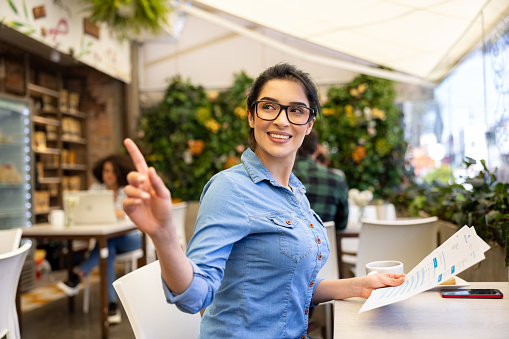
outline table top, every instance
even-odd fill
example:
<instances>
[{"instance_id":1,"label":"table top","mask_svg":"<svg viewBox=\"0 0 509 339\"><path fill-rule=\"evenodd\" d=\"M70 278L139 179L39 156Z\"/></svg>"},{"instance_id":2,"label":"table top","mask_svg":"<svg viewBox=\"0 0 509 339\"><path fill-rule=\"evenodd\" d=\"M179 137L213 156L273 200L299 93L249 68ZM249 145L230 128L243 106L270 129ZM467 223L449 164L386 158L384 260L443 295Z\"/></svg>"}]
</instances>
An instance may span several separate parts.
<instances>
[{"instance_id":1,"label":"table top","mask_svg":"<svg viewBox=\"0 0 509 339\"><path fill-rule=\"evenodd\" d=\"M477 288L495 288L500 290L504 295L503 299L464 299L442 298L439 291L426 291L402 301L359 314L360 309L366 299L360 298L353 298L335 301L334 326L334 338L459 338L463 339L472 338L509 338L509 282L470 282L470 286L464 289Z\"/></svg>"},{"instance_id":2,"label":"table top","mask_svg":"<svg viewBox=\"0 0 509 339\"><path fill-rule=\"evenodd\" d=\"M117 222L113 224L98 224L82 225L70 227L55 227L48 223L35 224L30 227L23 228L23 237L40 236L79 236L83 235L88 236L96 236L107 235L128 230L132 230L137 229L136 225L130 220L126 219Z\"/></svg>"}]
</instances>

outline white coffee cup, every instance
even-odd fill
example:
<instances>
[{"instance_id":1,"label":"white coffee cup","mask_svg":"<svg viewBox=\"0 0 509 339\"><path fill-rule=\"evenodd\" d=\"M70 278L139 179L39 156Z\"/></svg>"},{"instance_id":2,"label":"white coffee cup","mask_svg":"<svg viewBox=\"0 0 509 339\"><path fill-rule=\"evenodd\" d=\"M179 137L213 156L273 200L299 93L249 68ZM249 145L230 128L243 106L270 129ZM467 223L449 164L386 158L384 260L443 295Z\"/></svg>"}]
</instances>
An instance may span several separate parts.
<instances>
[{"instance_id":1,"label":"white coffee cup","mask_svg":"<svg viewBox=\"0 0 509 339\"><path fill-rule=\"evenodd\" d=\"M368 275L380 273L404 273L404 267L402 262L398 261L374 261L376 262L371 262L367 264L366 263L365 269L366 267L366 274Z\"/></svg>"},{"instance_id":2,"label":"white coffee cup","mask_svg":"<svg viewBox=\"0 0 509 339\"><path fill-rule=\"evenodd\" d=\"M64 227L64 215L65 215L63 210L51 210L48 216L48 220L50 224L54 227Z\"/></svg>"}]
</instances>

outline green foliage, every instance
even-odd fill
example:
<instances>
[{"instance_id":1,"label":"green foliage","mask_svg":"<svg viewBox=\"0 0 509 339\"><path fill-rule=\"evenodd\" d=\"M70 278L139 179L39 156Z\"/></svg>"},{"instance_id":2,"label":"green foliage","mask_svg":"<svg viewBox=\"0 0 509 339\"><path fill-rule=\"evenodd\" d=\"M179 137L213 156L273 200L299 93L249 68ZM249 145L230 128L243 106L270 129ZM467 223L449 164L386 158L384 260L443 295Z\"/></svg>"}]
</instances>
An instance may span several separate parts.
<instances>
[{"instance_id":1,"label":"green foliage","mask_svg":"<svg viewBox=\"0 0 509 339\"><path fill-rule=\"evenodd\" d=\"M453 181L454 177L452 172L449 166L442 166L442 167L434 169L427 174L423 179L424 182L429 184L435 181L442 182L440 183L447 184Z\"/></svg>"},{"instance_id":2,"label":"green foliage","mask_svg":"<svg viewBox=\"0 0 509 339\"><path fill-rule=\"evenodd\" d=\"M495 242L502 247L506 247L506 265L509 265L509 250L506 246L509 242L509 184L497 182L496 176L486 167L485 160L480 160L483 168L475 177L465 179L463 184L454 183L449 184L438 181L434 181L420 185L412 184L398 198L395 202L407 206L414 215L422 210L443 220L451 222L461 227L465 225L474 226L477 234L485 241ZM467 157L463 164L468 168L477 162Z\"/></svg>"},{"instance_id":3,"label":"green foliage","mask_svg":"<svg viewBox=\"0 0 509 339\"><path fill-rule=\"evenodd\" d=\"M86 7L91 11L90 20L96 23L106 23L119 38L129 38L131 34L138 34L145 30L155 33L160 32L161 24L168 24L168 17L172 10L169 1L163 0L82 0L90 6Z\"/></svg>"},{"instance_id":4,"label":"green foliage","mask_svg":"<svg viewBox=\"0 0 509 339\"><path fill-rule=\"evenodd\" d=\"M330 158L331 166L343 170L346 176L350 188L373 191L376 198L387 198L401 183L405 174L404 156L406 151L407 145L404 139L404 131L402 127L402 114L393 104L396 94L392 81L364 75L360 75L346 86L329 89L328 98L322 110L323 116L314 125L319 134L321 143L327 145L330 151Z\"/></svg>"},{"instance_id":5,"label":"green foliage","mask_svg":"<svg viewBox=\"0 0 509 339\"><path fill-rule=\"evenodd\" d=\"M198 200L207 181L215 174L240 162L240 155L246 148L249 127L247 121L245 102L245 94L252 81L244 72L235 76L235 80L231 88L218 94L210 93L209 98L201 86L196 87L178 77L172 79L162 102L158 106L144 112L139 125L140 141L150 166L154 166L170 189L174 198L185 200Z\"/></svg>"}]
</instances>

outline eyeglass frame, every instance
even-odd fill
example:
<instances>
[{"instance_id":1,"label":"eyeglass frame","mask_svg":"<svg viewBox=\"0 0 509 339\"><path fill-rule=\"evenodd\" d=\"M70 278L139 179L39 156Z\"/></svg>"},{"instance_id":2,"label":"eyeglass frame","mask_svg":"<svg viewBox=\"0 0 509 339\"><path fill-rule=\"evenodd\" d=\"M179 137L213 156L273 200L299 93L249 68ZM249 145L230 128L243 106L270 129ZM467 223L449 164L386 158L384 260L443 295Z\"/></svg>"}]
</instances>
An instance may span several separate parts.
<instances>
[{"instance_id":1,"label":"eyeglass frame","mask_svg":"<svg viewBox=\"0 0 509 339\"><path fill-rule=\"evenodd\" d=\"M289 122L292 124L300 126L308 124L311 118L316 116L316 113L314 109L303 105L284 105L277 102L266 100L257 100L253 102L252 106L254 106L256 115L259 119L266 121L273 121L277 119L284 108L286 115L286 116ZM257 108L259 102L264 102L274 104L276 104L280 106L280 110L276 116L272 119L267 119L261 118L258 114L258 106ZM291 107L300 107L308 109L310 112L309 116L306 122L301 124L297 124L292 122L289 117L288 114L288 108L290 108Z\"/></svg>"}]
</instances>

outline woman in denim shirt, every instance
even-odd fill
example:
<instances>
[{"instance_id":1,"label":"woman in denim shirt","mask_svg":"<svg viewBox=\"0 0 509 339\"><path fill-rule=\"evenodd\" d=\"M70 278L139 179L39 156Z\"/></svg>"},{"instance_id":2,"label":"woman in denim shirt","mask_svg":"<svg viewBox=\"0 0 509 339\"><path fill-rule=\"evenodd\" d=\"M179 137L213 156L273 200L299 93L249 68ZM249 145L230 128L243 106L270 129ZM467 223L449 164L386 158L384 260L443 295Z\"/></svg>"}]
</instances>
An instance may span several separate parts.
<instances>
[{"instance_id":1,"label":"woman in denim shirt","mask_svg":"<svg viewBox=\"0 0 509 339\"><path fill-rule=\"evenodd\" d=\"M160 261L164 288L168 302L174 303L184 312L195 313L206 307L200 330L201 338L306 338L309 308L321 302L352 297L368 297L375 288L400 285L404 279L402 274L379 274L362 278L323 280L317 274L328 258L330 249L323 223L312 209L305 195L305 188L291 172L297 152L305 135L309 134L320 108L316 88L309 75L288 64L278 64L264 71L254 82L247 99L248 114L250 127L250 148L243 153L240 164L217 174L205 186L200 201L200 208L193 235L186 254L181 250L172 218L171 195L153 168L149 169L137 147L130 139L126 139L125 144L138 170L129 174L124 209L131 219L152 238Z\"/></svg>"}]
</instances>

